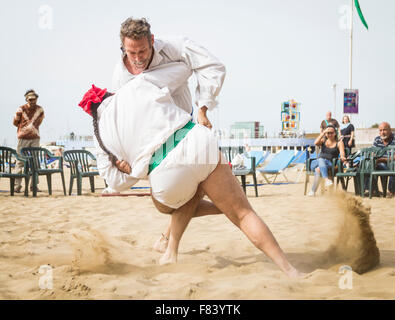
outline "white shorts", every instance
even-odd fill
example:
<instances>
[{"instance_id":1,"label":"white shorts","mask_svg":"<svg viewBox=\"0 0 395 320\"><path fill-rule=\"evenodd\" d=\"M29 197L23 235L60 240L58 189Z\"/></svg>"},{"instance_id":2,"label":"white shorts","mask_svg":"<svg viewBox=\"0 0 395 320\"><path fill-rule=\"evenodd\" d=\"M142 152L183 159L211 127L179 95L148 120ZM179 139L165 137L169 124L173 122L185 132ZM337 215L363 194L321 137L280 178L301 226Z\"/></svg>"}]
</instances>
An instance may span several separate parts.
<instances>
[{"instance_id":1,"label":"white shorts","mask_svg":"<svg viewBox=\"0 0 395 320\"><path fill-rule=\"evenodd\" d=\"M214 170L218 164L219 160L219 154L218 141L211 130L202 125L196 124L178 144L149 175L149 179L153 197L161 203L171 208L177 209L192 199L196 192L199 184L207 178Z\"/></svg>"}]
</instances>

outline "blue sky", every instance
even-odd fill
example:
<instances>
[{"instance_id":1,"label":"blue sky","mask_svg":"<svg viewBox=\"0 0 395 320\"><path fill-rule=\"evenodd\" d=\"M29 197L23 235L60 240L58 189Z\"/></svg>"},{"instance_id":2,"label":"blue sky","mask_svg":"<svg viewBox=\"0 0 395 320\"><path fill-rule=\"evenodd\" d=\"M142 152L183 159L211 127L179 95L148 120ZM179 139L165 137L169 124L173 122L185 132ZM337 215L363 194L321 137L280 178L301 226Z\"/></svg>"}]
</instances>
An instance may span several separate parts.
<instances>
[{"instance_id":1,"label":"blue sky","mask_svg":"<svg viewBox=\"0 0 395 320\"><path fill-rule=\"evenodd\" d=\"M24 104L23 92L32 87L40 94L39 104L45 108L46 117L40 129L43 142L53 140L72 131L83 135L92 133L91 118L80 110L77 104L91 83L104 87L111 87L112 70L119 57L119 29L121 22L130 16L147 18L156 37L163 35L186 35L207 48L227 66L227 75L219 100L219 108L208 115L217 128L227 129L234 121L260 121L270 135L281 130L280 109L282 100L295 99L301 103L301 126L308 132L316 131L327 110L334 110L333 83L337 83L336 117L342 117L342 90L348 87L349 69L349 31L343 27L344 14L341 8L350 4L350 0L227 0L202 0L198 1L176 0L161 1L147 0L143 1L123 0L105 1L19 0L4 2L0 14L1 67L0 82L2 97L0 101L0 144L16 145L16 129L12 124L12 118L18 106ZM395 2L391 0L368 1L359 0L369 27L367 32L354 11L354 34L353 87L360 90L360 114L351 118L357 126L368 126L384 120L389 121L395 128L395 67L394 62L395 42L395 22L392 16L395 11ZM48 20L48 7L51 12L52 22Z\"/></svg>"}]
</instances>

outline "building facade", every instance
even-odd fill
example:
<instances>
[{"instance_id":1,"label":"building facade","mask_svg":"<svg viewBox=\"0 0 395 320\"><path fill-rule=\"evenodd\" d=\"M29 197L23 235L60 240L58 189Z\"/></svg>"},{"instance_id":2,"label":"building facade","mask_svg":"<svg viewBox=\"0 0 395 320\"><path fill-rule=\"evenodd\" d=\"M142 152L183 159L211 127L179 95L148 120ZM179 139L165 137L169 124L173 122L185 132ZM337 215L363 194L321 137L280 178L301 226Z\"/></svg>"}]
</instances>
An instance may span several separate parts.
<instances>
[{"instance_id":1,"label":"building facade","mask_svg":"<svg viewBox=\"0 0 395 320\"><path fill-rule=\"evenodd\" d=\"M232 126L231 124L230 133L230 137L234 139L256 138L263 138L264 136L264 126L261 126L259 121L255 121L253 122L235 122Z\"/></svg>"}]
</instances>

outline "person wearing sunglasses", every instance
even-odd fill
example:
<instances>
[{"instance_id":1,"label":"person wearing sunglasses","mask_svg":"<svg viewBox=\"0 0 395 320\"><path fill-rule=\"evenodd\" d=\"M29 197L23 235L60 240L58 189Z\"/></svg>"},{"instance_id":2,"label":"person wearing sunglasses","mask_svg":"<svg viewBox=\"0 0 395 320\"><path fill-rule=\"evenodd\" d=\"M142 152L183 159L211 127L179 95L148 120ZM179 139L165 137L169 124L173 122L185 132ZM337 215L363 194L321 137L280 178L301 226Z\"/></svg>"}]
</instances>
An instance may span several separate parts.
<instances>
[{"instance_id":1,"label":"person wearing sunglasses","mask_svg":"<svg viewBox=\"0 0 395 320\"><path fill-rule=\"evenodd\" d=\"M315 144L317 147L321 147L321 152L317 158L311 162L311 170L315 172L313 185L312 188L308 194L308 196L315 196L322 177L325 181L325 186L329 187L333 185L332 181L329 177L329 170L332 166L332 161L340 156L341 161L345 163L346 161L344 144L343 141L339 140L337 136L337 132L335 126L329 124L321 133L315 140Z\"/></svg>"}]
</instances>

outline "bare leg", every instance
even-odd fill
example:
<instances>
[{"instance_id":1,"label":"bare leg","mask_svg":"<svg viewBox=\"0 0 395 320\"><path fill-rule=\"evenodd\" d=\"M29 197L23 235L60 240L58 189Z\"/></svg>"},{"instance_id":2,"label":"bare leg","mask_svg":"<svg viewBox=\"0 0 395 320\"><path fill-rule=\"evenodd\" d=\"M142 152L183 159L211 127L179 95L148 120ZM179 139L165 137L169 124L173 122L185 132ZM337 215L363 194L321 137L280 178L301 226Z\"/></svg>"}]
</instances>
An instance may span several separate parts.
<instances>
[{"instance_id":1,"label":"bare leg","mask_svg":"<svg viewBox=\"0 0 395 320\"><path fill-rule=\"evenodd\" d=\"M205 200L200 200L200 201L193 217L198 217L202 216L218 214L222 214L222 213L212 202ZM159 252L163 253L165 252L168 245L169 237L170 237L171 221L170 221L165 230L157 240L154 245L153 249Z\"/></svg>"},{"instance_id":2,"label":"bare leg","mask_svg":"<svg viewBox=\"0 0 395 320\"><path fill-rule=\"evenodd\" d=\"M168 245L164 254L159 261L160 265L177 262L178 247L181 238L189 222L195 214L196 210L201 199L203 198L204 194L199 186L198 190L193 198L187 203L181 207L177 209L172 212L170 231L170 235Z\"/></svg>"},{"instance_id":3,"label":"bare leg","mask_svg":"<svg viewBox=\"0 0 395 320\"><path fill-rule=\"evenodd\" d=\"M165 252L168 245L169 238L170 234L171 220L170 220L165 230L161 235L156 241L154 244L153 249L156 251L163 253Z\"/></svg>"},{"instance_id":4,"label":"bare leg","mask_svg":"<svg viewBox=\"0 0 395 320\"><path fill-rule=\"evenodd\" d=\"M297 277L301 274L289 263L279 245L271 232L264 222L256 214L250 205L239 183L232 173L228 165L219 164L207 179L201 184L204 191L218 208L238 227L239 227L255 246L262 251L274 261L278 265L280 269L290 277ZM222 188L217 188L219 184Z\"/></svg>"}]
</instances>

